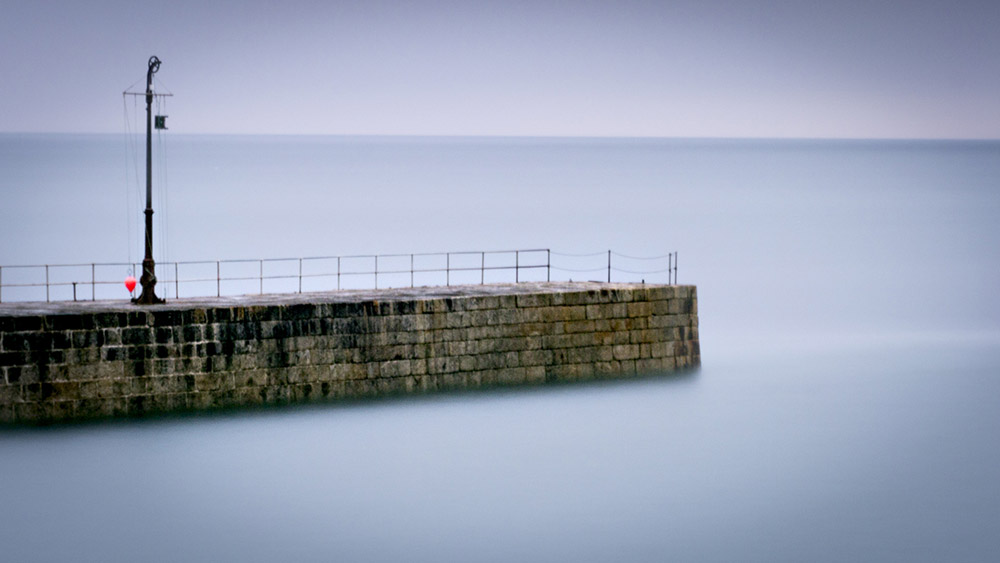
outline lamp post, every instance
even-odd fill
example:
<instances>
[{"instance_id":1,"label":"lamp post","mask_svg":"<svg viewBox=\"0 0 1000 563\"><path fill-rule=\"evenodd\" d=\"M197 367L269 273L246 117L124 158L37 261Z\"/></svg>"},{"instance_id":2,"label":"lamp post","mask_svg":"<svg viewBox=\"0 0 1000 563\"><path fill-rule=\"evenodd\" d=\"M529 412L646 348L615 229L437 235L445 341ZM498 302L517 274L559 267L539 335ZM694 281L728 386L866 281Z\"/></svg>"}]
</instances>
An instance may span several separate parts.
<instances>
[{"instance_id":1,"label":"lamp post","mask_svg":"<svg viewBox=\"0 0 1000 563\"><path fill-rule=\"evenodd\" d=\"M156 278L155 273L155 263L152 256L152 218L153 214L152 203L152 174L151 137L152 123L151 106L153 98L152 80L153 76L158 70L161 62L156 56L151 56L148 62L147 83L145 95L146 103L146 195L145 222L145 252L142 264L142 274L140 280L142 291L139 297L132 301L137 304L147 305L164 303L164 300L155 295Z\"/></svg>"}]
</instances>

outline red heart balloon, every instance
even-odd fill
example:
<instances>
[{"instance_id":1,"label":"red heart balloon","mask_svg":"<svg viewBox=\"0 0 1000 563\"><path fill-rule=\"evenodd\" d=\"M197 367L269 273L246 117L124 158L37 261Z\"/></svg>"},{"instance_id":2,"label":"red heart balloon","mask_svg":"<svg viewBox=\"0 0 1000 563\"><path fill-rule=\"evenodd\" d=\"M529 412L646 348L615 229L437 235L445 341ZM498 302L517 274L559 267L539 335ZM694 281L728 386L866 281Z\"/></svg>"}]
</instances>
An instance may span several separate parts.
<instances>
[{"instance_id":1,"label":"red heart balloon","mask_svg":"<svg viewBox=\"0 0 1000 563\"><path fill-rule=\"evenodd\" d=\"M130 275L125 280L125 285L129 292L131 293L136 286L136 279Z\"/></svg>"}]
</instances>

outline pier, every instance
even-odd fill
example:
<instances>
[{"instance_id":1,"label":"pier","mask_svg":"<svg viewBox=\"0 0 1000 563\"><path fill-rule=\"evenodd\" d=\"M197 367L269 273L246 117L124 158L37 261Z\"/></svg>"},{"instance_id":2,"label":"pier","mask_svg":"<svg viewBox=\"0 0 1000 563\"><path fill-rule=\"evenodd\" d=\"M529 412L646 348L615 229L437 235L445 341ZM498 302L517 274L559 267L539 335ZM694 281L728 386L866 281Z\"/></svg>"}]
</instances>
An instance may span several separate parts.
<instances>
[{"instance_id":1,"label":"pier","mask_svg":"<svg viewBox=\"0 0 1000 563\"><path fill-rule=\"evenodd\" d=\"M0 423L24 424L129 417L468 389L629 377L695 368L700 365L697 295L695 286L588 282L524 282L516 284L491 284L175 299L157 306L137 306L125 301L4 302L0 307Z\"/></svg>"}]
</instances>

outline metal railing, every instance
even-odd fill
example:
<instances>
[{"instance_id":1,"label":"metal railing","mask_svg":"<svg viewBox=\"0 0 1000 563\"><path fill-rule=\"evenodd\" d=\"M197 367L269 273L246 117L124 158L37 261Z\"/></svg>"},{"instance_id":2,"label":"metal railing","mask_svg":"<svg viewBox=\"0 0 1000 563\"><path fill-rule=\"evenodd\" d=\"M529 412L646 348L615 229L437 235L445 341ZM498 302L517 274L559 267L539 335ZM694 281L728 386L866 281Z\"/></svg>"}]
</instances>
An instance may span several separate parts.
<instances>
[{"instance_id":1,"label":"metal railing","mask_svg":"<svg viewBox=\"0 0 1000 563\"><path fill-rule=\"evenodd\" d=\"M629 281L637 281L634 276L655 276L652 281L677 284L677 252L651 257L628 256L611 251L586 254L564 254L545 249L522 249L518 250L336 256L287 258L157 262L156 269L158 274L157 291L161 297L170 298L279 293L444 285L552 281L554 272L562 279L587 278L591 281L612 281L612 273L624 274ZM141 272L139 263L87 263L79 264L0 266L0 301L64 301L120 299L125 276ZM651 262L660 262L653 270L636 267ZM553 265L553 256L560 262Z\"/></svg>"}]
</instances>

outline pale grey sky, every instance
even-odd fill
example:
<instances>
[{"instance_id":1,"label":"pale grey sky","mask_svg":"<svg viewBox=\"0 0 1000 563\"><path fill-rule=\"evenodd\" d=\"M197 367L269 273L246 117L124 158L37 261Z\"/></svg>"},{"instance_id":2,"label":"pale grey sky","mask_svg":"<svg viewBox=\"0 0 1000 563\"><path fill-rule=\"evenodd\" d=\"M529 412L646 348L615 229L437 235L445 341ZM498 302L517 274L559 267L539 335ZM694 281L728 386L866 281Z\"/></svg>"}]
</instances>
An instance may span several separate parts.
<instances>
[{"instance_id":1,"label":"pale grey sky","mask_svg":"<svg viewBox=\"0 0 1000 563\"><path fill-rule=\"evenodd\" d=\"M0 31L0 132L122 132L122 90L134 83L141 89L148 57L155 54L164 61L157 80L175 95L166 106L172 132L191 133L791 137L1000 138L1000 1L871 0L818 2L780 1L442 1L247 1L243 2L111 0L81 2L3 0Z\"/></svg>"}]
</instances>

